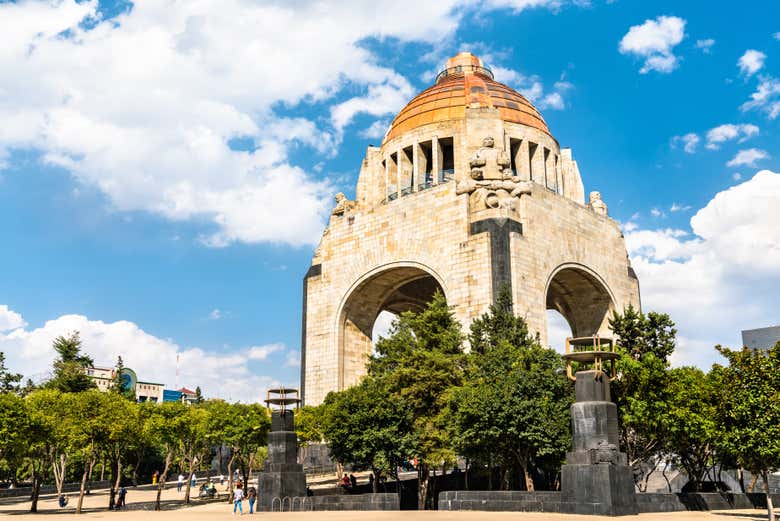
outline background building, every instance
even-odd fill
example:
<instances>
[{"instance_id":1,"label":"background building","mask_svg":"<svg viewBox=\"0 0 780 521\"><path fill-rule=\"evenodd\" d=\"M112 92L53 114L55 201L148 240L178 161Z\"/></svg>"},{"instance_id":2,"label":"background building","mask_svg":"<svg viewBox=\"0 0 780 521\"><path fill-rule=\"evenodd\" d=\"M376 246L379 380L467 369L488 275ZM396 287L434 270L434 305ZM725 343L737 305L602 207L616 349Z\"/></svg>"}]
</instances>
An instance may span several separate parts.
<instances>
[{"instance_id":1,"label":"background building","mask_svg":"<svg viewBox=\"0 0 780 521\"><path fill-rule=\"evenodd\" d=\"M743 346L744 346L754 349L768 349L772 347L778 342L780 342L780 325L741 331Z\"/></svg>"},{"instance_id":2,"label":"background building","mask_svg":"<svg viewBox=\"0 0 780 521\"><path fill-rule=\"evenodd\" d=\"M121 375L121 384L124 389L133 389L137 403L148 402L161 403L165 401L181 401L188 403L194 403L196 393L186 388L178 390L166 390L164 384L138 380L136 373L131 368L123 368ZM109 367L95 367L86 368L86 373L95 383L98 389L102 391L108 391L113 384L115 376L115 368Z\"/></svg>"}]
</instances>

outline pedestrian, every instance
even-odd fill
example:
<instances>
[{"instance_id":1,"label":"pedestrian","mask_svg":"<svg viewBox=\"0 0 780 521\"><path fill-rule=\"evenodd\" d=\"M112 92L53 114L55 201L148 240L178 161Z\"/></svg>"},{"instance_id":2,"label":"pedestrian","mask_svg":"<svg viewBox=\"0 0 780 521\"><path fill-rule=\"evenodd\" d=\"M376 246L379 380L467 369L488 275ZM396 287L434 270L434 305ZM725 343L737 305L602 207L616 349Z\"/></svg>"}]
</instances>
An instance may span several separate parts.
<instances>
[{"instance_id":1,"label":"pedestrian","mask_svg":"<svg viewBox=\"0 0 780 521\"><path fill-rule=\"evenodd\" d=\"M257 499L257 492L254 486L247 489L247 497L249 504L249 513L252 514L254 513L254 505Z\"/></svg>"},{"instance_id":2,"label":"pedestrian","mask_svg":"<svg viewBox=\"0 0 780 521\"><path fill-rule=\"evenodd\" d=\"M244 496L242 487L240 483L239 483L234 491L234 504L233 515L235 515L237 508L242 516L243 515L242 502Z\"/></svg>"},{"instance_id":3,"label":"pedestrian","mask_svg":"<svg viewBox=\"0 0 780 521\"><path fill-rule=\"evenodd\" d=\"M196 475L194 472L191 477L191 487L195 487L197 482Z\"/></svg>"},{"instance_id":4,"label":"pedestrian","mask_svg":"<svg viewBox=\"0 0 780 521\"><path fill-rule=\"evenodd\" d=\"M357 480L354 474L350 474L349 477L351 488L354 489L357 487Z\"/></svg>"},{"instance_id":5,"label":"pedestrian","mask_svg":"<svg viewBox=\"0 0 780 521\"><path fill-rule=\"evenodd\" d=\"M372 471L369 475L369 483L372 493L374 490L374 480L375 482L374 474Z\"/></svg>"},{"instance_id":6,"label":"pedestrian","mask_svg":"<svg viewBox=\"0 0 780 521\"><path fill-rule=\"evenodd\" d=\"M349 493L351 485L351 482L347 473L344 473L342 478L341 481L341 485L345 491L345 492Z\"/></svg>"},{"instance_id":7,"label":"pedestrian","mask_svg":"<svg viewBox=\"0 0 780 521\"><path fill-rule=\"evenodd\" d=\"M183 485L184 479L184 477L182 473L181 472L178 476L177 483L177 490L180 494L181 493Z\"/></svg>"},{"instance_id":8,"label":"pedestrian","mask_svg":"<svg viewBox=\"0 0 780 521\"><path fill-rule=\"evenodd\" d=\"M155 470L152 475L152 484L157 484L158 480L159 472L158 470Z\"/></svg>"},{"instance_id":9,"label":"pedestrian","mask_svg":"<svg viewBox=\"0 0 780 521\"><path fill-rule=\"evenodd\" d=\"M126 497L127 493L127 490L125 486L121 486L119 490L118 495L116 502L116 509L119 509L125 506Z\"/></svg>"}]
</instances>

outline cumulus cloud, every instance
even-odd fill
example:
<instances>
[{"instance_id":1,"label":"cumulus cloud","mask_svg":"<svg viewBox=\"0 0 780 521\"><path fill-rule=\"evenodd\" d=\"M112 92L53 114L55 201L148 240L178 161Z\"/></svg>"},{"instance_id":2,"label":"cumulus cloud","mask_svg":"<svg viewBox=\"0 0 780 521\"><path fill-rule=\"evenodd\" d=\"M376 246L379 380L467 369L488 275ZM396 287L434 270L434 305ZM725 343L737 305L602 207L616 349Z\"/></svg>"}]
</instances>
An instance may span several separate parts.
<instances>
[{"instance_id":1,"label":"cumulus cloud","mask_svg":"<svg viewBox=\"0 0 780 521\"><path fill-rule=\"evenodd\" d=\"M485 3L494 8L511 8L514 12L518 12L532 8L545 8L557 11L567 4L584 7L590 5L590 0L489 0Z\"/></svg>"},{"instance_id":2,"label":"cumulus cloud","mask_svg":"<svg viewBox=\"0 0 780 521\"><path fill-rule=\"evenodd\" d=\"M345 126L360 112L378 116L396 111L411 94L408 82L390 67L384 66L361 44L368 38L393 38L401 42L438 41L456 28L462 14L456 1L395 3L378 18L375 4L343 2L327 6L312 0L279 5L228 0L218 3L186 2L167 4L140 2L110 21L101 19L96 1L55 0L48 2L0 3L0 69L15 73L0 75L0 160L15 149L40 151L45 162L67 169L78 183L99 189L117 211L146 211L167 219L212 224L204 233L202 243L220 247L236 241L310 244L318 240L334 189L330 183L304 170L294 156L299 143L319 152L331 156ZM335 104L330 121L287 117L287 110L304 104L325 108ZM254 145L239 150L230 145L236 138Z\"/></svg>"},{"instance_id":3,"label":"cumulus cloud","mask_svg":"<svg viewBox=\"0 0 780 521\"><path fill-rule=\"evenodd\" d=\"M726 163L726 166L731 167L743 166L755 167L757 161L769 158L769 154L763 150L755 148L749 148L751 149L740 150L731 160Z\"/></svg>"},{"instance_id":4,"label":"cumulus cloud","mask_svg":"<svg viewBox=\"0 0 780 521\"><path fill-rule=\"evenodd\" d=\"M763 68L766 57L765 53L752 49L745 52L739 59L737 63L741 73L748 77L754 74Z\"/></svg>"},{"instance_id":5,"label":"cumulus cloud","mask_svg":"<svg viewBox=\"0 0 780 521\"><path fill-rule=\"evenodd\" d=\"M25 326L26 322L23 320L22 315L12 310L6 305L0 305L0 332L20 328Z\"/></svg>"},{"instance_id":6,"label":"cumulus cloud","mask_svg":"<svg viewBox=\"0 0 780 521\"><path fill-rule=\"evenodd\" d=\"M703 53L708 54L710 53L711 49L714 45L716 43L714 39L708 38L710 39L703 39L697 40L695 44L697 49L701 50Z\"/></svg>"},{"instance_id":7,"label":"cumulus cloud","mask_svg":"<svg viewBox=\"0 0 780 521\"><path fill-rule=\"evenodd\" d=\"M678 57L673 53L674 47L682 41L685 35L684 31L686 23L684 19L674 16L660 16L653 20L649 19L640 25L632 26L619 43L619 51L623 54L631 54L643 58L644 62L639 72L643 74L652 71L663 73L668 73L674 70L678 64Z\"/></svg>"},{"instance_id":8,"label":"cumulus cloud","mask_svg":"<svg viewBox=\"0 0 780 521\"><path fill-rule=\"evenodd\" d=\"M552 91L546 91L541 78L537 75L526 75L515 70L495 65L490 65L496 80L509 86L520 92L540 110L563 110L566 106L564 98L564 94L574 88L573 84L563 79L561 79L553 84ZM492 56L489 53L484 55L486 62L491 63Z\"/></svg>"},{"instance_id":9,"label":"cumulus cloud","mask_svg":"<svg viewBox=\"0 0 780 521\"><path fill-rule=\"evenodd\" d=\"M221 319L223 315L222 311L216 308L209 313L209 318L212 320L217 320Z\"/></svg>"},{"instance_id":10,"label":"cumulus cloud","mask_svg":"<svg viewBox=\"0 0 780 521\"><path fill-rule=\"evenodd\" d=\"M740 144L750 138L759 134L759 127L752 124L723 124L709 130L706 135L707 141L706 149L715 150L724 142L737 139Z\"/></svg>"},{"instance_id":11,"label":"cumulus cloud","mask_svg":"<svg viewBox=\"0 0 780 521\"><path fill-rule=\"evenodd\" d=\"M682 204L677 204L679 203L673 202L669 210L674 213L676 212L683 211L687 211L691 209L691 206Z\"/></svg>"},{"instance_id":12,"label":"cumulus cloud","mask_svg":"<svg viewBox=\"0 0 780 521\"><path fill-rule=\"evenodd\" d=\"M711 347L718 343L739 347L740 330L777 323L777 296L780 291L780 227L775 223L780 222L780 174L765 170L757 173L753 178L719 193L690 219L691 232L677 229L635 230L626 233L626 243L641 284L643 309L669 313L679 328L680 350L673 356L676 364L696 364L705 368L716 359L716 353Z\"/></svg>"},{"instance_id":13,"label":"cumulus cloud","mask_svg":"<svg viewBox=\"0 0 780 521\"><path fill-rule=\"evenodd\" d=\"M199 384L206 396L252 402L261 400L265 389L279 384L273 377L255 374L247 365L248 361L265 361L271 354L285 350L282 344L253 346L227 353L220 353L195 347L182 347L172 340L159 338L146 332L134 323L127 321L106 322L90 319L82 315L64 315L47 322L39 328L27 329L20 327L5 333L0 332L0 351L5 352L10 368L36 380L46 378L56 355L52 347L52 340L60 335L66 335L73 331L79 331L85 351L100 365L113 366L118 356L122 356L125 365L134 369L141 379L165 384L170 389L176 384L177 357L179 361L179 384L193 388Z\"/></svg>"},{"instance_id":14,"label":"cumulus cloud","mask_svg":"<svg viewBox=\"0 0 780 521\"><path fill-rule=\"evenodd\" d=\"M740 108L744 111L751 110L757 110L765 113L772 120L776 118L780 113L780 81L769 76L760 77L760 81L755 92L751 94L750 100L742 104Z\"/></svg>"},{"instance_id":15,"label":"cumulus cloud","mask_svg":"<svg viewBox=\"0 0 780 521\"><path fill-rule=\"evenodd\" d=\"M699 143L700 143L700 138L697 134L693 133L689 133L681 136L674 136L672 139L672 146L674 147L682 145L685 152L691 154L695 153Z\"/></svg>"},{"instance_id":16,"label":"cumulus cloud","mask_svg":"<svg viewBox=\"0 0 780 521\"><path fill-rule=\"evenodd\" d=\"M360 136L364 138L373 139L380 139L384 137L390 125L390 120L384 119L379 120L375 121L368 127L364 129L360 132Z\"/></svg>"}]
</instances>

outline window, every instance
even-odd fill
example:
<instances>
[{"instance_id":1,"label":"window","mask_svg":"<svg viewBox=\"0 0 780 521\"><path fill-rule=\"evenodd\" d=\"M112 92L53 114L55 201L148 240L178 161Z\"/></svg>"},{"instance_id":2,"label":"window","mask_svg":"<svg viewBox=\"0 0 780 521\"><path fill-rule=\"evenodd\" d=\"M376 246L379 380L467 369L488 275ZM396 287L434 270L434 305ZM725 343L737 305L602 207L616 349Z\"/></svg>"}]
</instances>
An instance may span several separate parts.
<instances>
[{"instance_id":1,"label":"window","mask_svg":"<svg viewBox=\"0 0 780 521\"><path fill-rule=\"evenodd\" d=\"M530 180L534 180L535 174L539 175L538 174L535 162L538 145L534 143L529 143L529 164Z\"/></svg>"},{"instance_id":2,"label":"window","mask_svg":"<svg viewBox=\"0 0 780 521\"><path fill-rule=\"evenodd\" d=\"M440 173L440 177L439 182L443 182L454 177L454 146L453 137L443 138L439 139L442 152L442 169Z\"/></svg>"},{"instance_id":3,"label":"window","mask_svg":"<svg viewBox=\"0 0 780 521\"><path fill-rule=\"evenodd\" d=\"M510 166L513 176L517 176L520 175L520 168L519 161L522 160L519 156L520 149L522 140L518 139L510 138L509 142Z\"/></svg>"}]
</instances>

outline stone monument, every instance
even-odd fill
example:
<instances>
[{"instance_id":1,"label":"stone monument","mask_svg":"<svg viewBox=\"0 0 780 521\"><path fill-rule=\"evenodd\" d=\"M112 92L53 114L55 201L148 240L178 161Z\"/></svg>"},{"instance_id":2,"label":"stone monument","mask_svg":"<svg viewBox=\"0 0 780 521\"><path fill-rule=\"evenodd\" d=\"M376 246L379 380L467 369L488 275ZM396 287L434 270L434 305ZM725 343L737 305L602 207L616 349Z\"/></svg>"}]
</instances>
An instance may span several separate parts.
<instances>
[{"instance_id":1,"label":"stone monument","mask_svg":"<svg viewBox=\"0 0 780 521\"><path fill-rule=\"evenodd\" d=\"M619 451L617 408L610 397L610 378L614 379L614 362L620 355L613 350L612 340L596 336L567 339L565 356L568 377L575 382L575 402L571 407L573 442L573 450L567 453L566 463L561 469L561 512L571 514L614 515L629 515L638 513L632 472L625 454ZM579 370L572 375L572 362L580 364L591 364L591 368ZM604 371L605 362L610 365L609 373Z\"/></svg>"},{"instance_id":2,"label":"stone monument","mask_svg":"<svg viewBox=\"0 0 780 521\"><path fill-rule=\"evenodd\" d=\"M285 498L306 497L306 479L303 467L297 460L298 444L294 424L294 410L288 407L293 406L297 407L300 402L297 389L282 388L268 390L266 404L271 411L271 431L268 436L268 453L263 470L258 479L258 511L271 511L275 498L281 511L281 503Z\"/></svg>"},{"instance_id":3,"label":"stone monument","mask_svg":"<svg viewBox=\"0 0 780 521\"><path fill-rule=\"evenodd\" d=\"M571 327L571 336L608 335L608 316L630 304L639 309L639 284L628 259L620 224L609 217L605 201L595 191L589 199L571 149L561 147L539 112L525 96L494 79L492 72L474 55L465 51L449 59L431 86L413 98L397 115L378 146L369 146L361 164L354 195L338 193L327 224L303 282L301 396L305 405L319 405L330 391L340 391L361 381L372 346L372 331L380 312L398 313L423 309L436 291L441 291L464 330L490 307L503 285L511 290L514 312L526 318L530 331L547 343L547 310L557 310ZM593 143L603 155L609 155L610 143Z\"/></svg>"}]
</instances>

